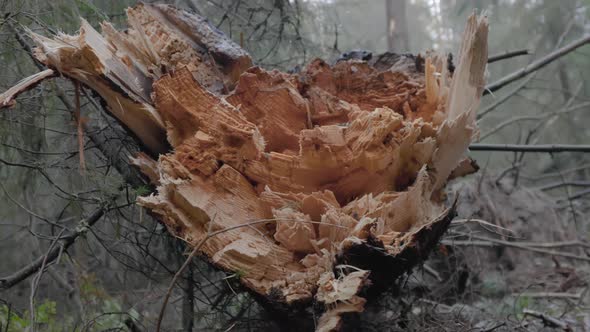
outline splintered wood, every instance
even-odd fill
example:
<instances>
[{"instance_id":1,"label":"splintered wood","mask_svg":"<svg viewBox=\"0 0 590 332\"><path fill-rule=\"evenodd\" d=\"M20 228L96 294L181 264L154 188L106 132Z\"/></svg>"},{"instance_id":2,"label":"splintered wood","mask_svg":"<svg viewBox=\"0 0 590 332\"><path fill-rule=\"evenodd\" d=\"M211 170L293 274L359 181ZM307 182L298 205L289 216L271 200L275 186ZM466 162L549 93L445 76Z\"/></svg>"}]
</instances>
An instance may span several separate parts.
<instances>
[{"instance_id":1,"label":"splintered wood","mask_svg":"<svg viewBox=\"0 0 590 332\"><path fill-rule=\"evenodd\" d=\"M290 305L314 300L326 305L317 330L336 330L343 314L362 311L366 300L358 294L366 287L385 287L422 260L435 245L454 215L454 206L444 208L442 191L449 177L475 171L464 154L477 132L475 117L482 91L487 53L487 19L473 15L469 19L454 74L449 71L447 58L431 54L425 58L386 54L370 62L351 60L330 65L320 59L312 62L301 73L291 74L254 67L248 54L198 16L163 5L140 4L127 10L129 28L122 33L103 22L101 35L84 20L78 36L59 35L49 38L29 32L37 45L36 57L50 68L95 90L105 101L109 111L143 143L146 151L133 160L157 187L157 194L139 198L137 202L159 218L172 234L194 246L213 232L242 225L208 239L199 251L217 267L238 274L243 284L270 302Z\"/></svg>"}]
</instances>

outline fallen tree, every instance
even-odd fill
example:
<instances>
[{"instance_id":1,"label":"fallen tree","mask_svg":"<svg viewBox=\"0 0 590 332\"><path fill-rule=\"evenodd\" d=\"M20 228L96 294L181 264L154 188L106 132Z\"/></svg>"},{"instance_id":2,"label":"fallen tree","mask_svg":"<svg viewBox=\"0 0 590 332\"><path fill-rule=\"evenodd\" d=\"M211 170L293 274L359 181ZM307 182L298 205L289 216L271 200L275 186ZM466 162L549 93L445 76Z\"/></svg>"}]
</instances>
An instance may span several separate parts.
<instances>
[{"instance_id":1,"label":"fallen tree","mask_svg":"<svg viewBox=\"0 0 590 332\"><path fill-rule=\"evenodd\" d=\"M102 35L83 20L79 35L60 34L51 38L28 32L37 46L34 57L50 68L23 81L0 96L0 107L13 105L15 97L45 79L62 75L95 91L104 102L105 108L143 144L145 151L132 159L157 189L157 194L139 198L137 202L164 223L173 235L185 241L218 268L232 272L262 301L283 312L315 302L323 304L324 312L317 325L318 330L335 330L341 325L343 314L361 312L367 299L426 258L454 216L454 205L445 208L443 189L449 178L476 171L476 167L463 155L478 132L474 119L485 84L484 73L487 60L487 20L473 15L468 20L456 67L451 73L448 58L434 54L420 57L385 54L370 61L349 60L330 65L321 60L312 61L301 73L289 74L255 67L247 53L201 17L166 5L140 4L127 10L129 28L121 33L108 23L102 23Z\"/></svg>"}]
</instances>

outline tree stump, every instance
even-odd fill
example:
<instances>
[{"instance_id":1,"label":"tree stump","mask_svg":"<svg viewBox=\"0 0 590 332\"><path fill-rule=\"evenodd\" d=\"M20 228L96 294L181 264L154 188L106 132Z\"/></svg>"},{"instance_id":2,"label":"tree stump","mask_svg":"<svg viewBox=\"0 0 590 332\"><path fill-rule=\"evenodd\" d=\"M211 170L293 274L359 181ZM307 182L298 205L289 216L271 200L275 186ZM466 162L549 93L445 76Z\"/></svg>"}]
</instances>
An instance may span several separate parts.
<instances>
[{"instance_id":1,"label":"tree stump","mask_svg":"<svg viewBox=\"0 0 590 332\"><path fill-rule=\"evenodd\" d=\"M477 132L475 117L483 87L487 52L487 19L473 15L468 20L456 68L451 74L446 57L433 54L421 57L386 54L368 62L360 60L340 61L333 65L316 59L299 73L291 74L255 67L249 55L201 17L166 5L140 4L127 10L129 29L120 32L103 22L101 34L84 21L77 36L61 34L50 38L29 32L36 44L35 57L57 74L66 76L94 90L106 102L106 108L143 144L145 152L132 159L157 188L157 193L137 201L166 225L170 233L194 247L200 243L199 252L218 268L235 273L244 286L277 308L305 307L318 302L324 310L316 328L321 331L337 330L344 314L361 312L365 303L364 288L383 289L428 256L454 216L454 205L445 209L442 191L449 178L476 171L464 154ZM11 105L16 94L54 74L46 71L0 97L0 105Z\"/></svg>"}]
</instances>

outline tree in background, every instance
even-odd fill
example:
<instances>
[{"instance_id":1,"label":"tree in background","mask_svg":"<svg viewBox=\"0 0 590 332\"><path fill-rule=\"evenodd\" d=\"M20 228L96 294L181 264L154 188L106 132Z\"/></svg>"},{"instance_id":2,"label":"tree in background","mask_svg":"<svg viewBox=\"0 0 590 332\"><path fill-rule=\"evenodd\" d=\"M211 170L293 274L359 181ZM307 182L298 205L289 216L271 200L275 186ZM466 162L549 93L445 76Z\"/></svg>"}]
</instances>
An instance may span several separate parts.
<instances>
[{"instance_id":1,"label":"tree in background","mask_svg":"<svg viewBox=\"0 0 590 332\"><path fill-rule=\"evenodd\" d=\"M406 15L406 1L386 0L387 32L387 42L388 50L399 53L403 53L410 50L409 41L408 27Z\"/></svg>"}]
</instances>

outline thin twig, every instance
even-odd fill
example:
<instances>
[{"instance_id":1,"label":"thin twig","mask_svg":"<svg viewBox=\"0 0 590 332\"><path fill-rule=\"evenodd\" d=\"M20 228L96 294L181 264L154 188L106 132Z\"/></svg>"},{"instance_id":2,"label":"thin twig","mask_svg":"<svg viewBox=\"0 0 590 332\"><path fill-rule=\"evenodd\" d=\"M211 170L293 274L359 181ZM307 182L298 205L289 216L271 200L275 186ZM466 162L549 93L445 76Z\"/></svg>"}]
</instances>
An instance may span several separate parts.
<instances>
[{"instance_id":1,"label":"thin twig","mask_svg":"<svg viewBox=\"0 0 590 332\"><path fill-rule=\"evenodd\" d=\"M580 82L577 87L575 91L567 101L562 110L553 112L548 114L548 116L538 123L531 131L531 135L537 133L537 132L542 133L547 132L546 128L554 123L559 117L565 113L570 113L564 111L572 109L573 104L582 90L584 86L583 82ZM536 144L540 141L541 135L539 135L529 143Z\"/></svg>"},{"instance_id":2,"label":"thin twig","mask_svg":"<svg viewBox=\"0 0 590 332\"><path fill-rule=\"evenodd\" d=\"M51 243L44 258L40 269L37 275L33 279L31 283L30 306L30 311L31 327L33 332L36 331L36 327L35 322L36 319L35 314L35 297L39 284L47 263L48 257L49 259L49 254L53 249L65 230L63 228L60 232ZM60 246L60 250L64 247Z\"/></svg>"},{"instance_id":3,"label":"thin twig","mask_svg":"<svg viewBox=\"0 0 590 332\"><path fill-rule=\"evenodd\" d=\"M544 249L545 248L534 247L529 243L522 244L518 242L482 237L475 235L471 235L471 237L478 241L468 240L470 241L446 240L440 241L444 244L453 246L454 245L477 246L494 247L503 246L526 250L549 255L560 256L578 260L586 261L590 262L590 257L588 257L572 254L571 253Z\"/></svg>"},{"instance_id":4,"label":"thin twig","mask_svg":"<svg viewBox=\"0 0 590 332\"><path fill-rule=\"evenodd\" d=\"M590 106L590 102L585 102L574 106L563 109L553 113L542 114L536 115L526 115L510 118L500 123L493 128L486 132L481 135L480 140L483 140L503 128L509 125L522 121L537 121L545 119L557 115L561 115L570 113L576 111L586 109Z\"/></svg>"},{"instance_id":5,"label":"thin twig","mask_svg":"<svg viewBox=\"0 0 590 332\"><path fill-rule=\"evenodd\" d=\"M538 242L516 241L511 241L510 243L518 245L527 247L548 248L575 247L579 247L590 248L590 244L585 243L577 240L572 241L550 242ZM459 246L472 246L493 247L497 247L502 246L502 244L489 241L485 240L465 240L467 241L457 240L448 241L444 240L449 244Z\"/></svg>"},{"instance_id":6,"label":"thin twig","mask_svg":"<svg viewBox=\"0 0 590 332\"><path fill-rule=\"evenodd\" d=\"M558 200L558 201L562 201L567 199L570 200L578 199L589 194L590 194L590 189L586 189L586 190L577 191L577 192L569 196L569 197Z\"/></svg>"},{"instance_id":7,"label":"thin twig","mask_svg":"<svg viewBox=\"0 0 590 332\"><path fill-rule=\"evenodd\" d=\"M488 106L483 110L477 114L477 120L481 119L495 109L521 90L521 89L525 88L528 83L535 77L537 72L533 72L529 77L513 90L504 96L499 99L493 104ZM570 31L573 26L573 21L571 21L564 30L560 36L554 48L554 50L558 49L561 45L563 41Z\"/></svg>"},{"instance_id":8,"label":"thin twig","mask_svg":"<svg viewBox=\"0 0 590 332\"><path fill-rule=\"evenodd\" d=\"M7 277L0 278L0 290L8 289L24 280L39 270L42 266L46 266L58 258L61 252L67 250L75 241L80 235L84 233L85 229L93 225L105 214L105 207L99 207L87 218L80 221L78 228L74 231L70 232L59 238L61 244L57 247L55 247L45 255L38 258L33 262Z\"/></svg>"},{"instance_id":9,"label":"thin twig","mask_svg":"<svg viewBox=\"0 0 590 332\"><path fill-rule=\"evenodd\" d=\"M520 297L537 298L549 298L570 299L579 299L583 296L581 294L577 294L561 292L526 292L528 293L523 293L515 294Z\"/></svg>"},{"instance_id":10,"label":"thin twig","mask_svg":"<svg viewBox=\"0 0 590 332\"><path fill-rule=\"evenodd\" d=\"M486 226L487 226L504 231L508 232L509 233L514 233L514 231L504 227L496 225L484 220L475 218L469 218L467 219L459 219L453 220L451 224L454 225L458 225L465 224L470 222L474 222L487 229ZM492 231L490 232L494 232L496 231Z\"/></svg>"},{"instance_id":11,"label":"thin twig","mask_svg":"<svg viewBox=\"0 0 590 332\"><path fill-rule=\"evenodd\" d=\"M590 145L577 145L555 144L527 145L517 144L471 144L469 147L470 150L475 151L496 151L519 152L533 152L548 153L571 152L582 152L586 153L590 152Z\"/></svg>"},{"instance_id":12,"label":"thin twig","mask_svg":"<svg viewBox=\"0 0 590 332\"><path fill-rule=\"evenodd\" d=\"M64 228L64 226L50 220L36 213L25 206L12 197L7 190L4 185L0 182L0 187L8 199L13 203L22 209L30 215L47 223L55 227L60 228Z\"/></svg>"},{"instance_id":13,"label":"thin twig","mask_svg":"<svg viewBox=\"0 0 590 332\"><path fill-rule=\"evenodd\" d=\"M167 292L165 296L158 318L157 324L156 331L159 332L161 328L161 323L163 319L164 313L174 286L176 282L179 277L190 263L193 258L197 253L198 251L206 241L210 237L208 236L204 237L189 255L183 264L174 276L171 282Z\"/></svg>"},{"instance_id":14,"label":"thin twig","mask_svg":"<svg viewBox=\"0 0 590 332\"><path fill-rule=\"evenodd\" d=\"M507 59L519 56L531 54L530 53L528 49L524 49L522 50L510 51L499 54L493 55L488 57L488 63L491 63L506 59Z\"/></svg>"},{"instance_id":15,"label":"thin twig","mask_svg":"<svg viewBox=\"0 0 590 332\"><path fill-rule=\"evenodd\" d=\"M566 181L564 182L560 182L552 183L536 188L539 190L545 191L557 188L564 186L579 187L590 187L590 181Z\"/></svg>"},{"instance_id":16,"label":"thin twig","mask_svg":"<svg viewBox=\"0 0 590 332\"><path fill-rule=\"evenodd\" d=\"M539 174L532 175L532 174L523 175L522 177L533 181L543 180L555 177L560 177L563 173L564 175L566 174L573 173L586 170L586 169L590 168L590 163L586 163L581 165L564 170L560 172L554 172Z\"/></svg>"},{"instance_id":17,"label":"thin twig","mask_svg":"<svg viewBox=\"0 0 590 332\"><path fill-rule=\"evenodd\" d=\"M540 312L528 309L524 309L523 312L524 315L528 315L533 317L540 318L546 326L553 327L558 327L564 330L565 331L573 331L573 330L569 325L569 324L560 320L556 318Z\"/></svg>"},{"instance_id":18,"label":"thin twig","mask_svg":"<svg viewBox=\"0 0 590 332\"><path fill-rule=\"evenodd\" d=\"M522 82L516 87L505 95L501 97L492 104L488 106L479 112L476 117L477 121L481 119L487 115L520 91L535 77L535 73L534 73Z\"/></svg>"},{"instance_id":19,"label":"thin twig","mask_svg":"<svg viewBox=\"0 0 590 332\"><path fill-rule=\"evenodd\" d=\"M480 331L482 332L491 332L497 329L506 325L506 322L502 322L485 330Z\"/></svg>"},{"instance_id":20,"label":"thin twig","mask_svg":"<svg viewBox=\"0 0 590 332\"><path fill-rule=\"evenodd\" d=\"M438 282L442 282L443 280L439 273L436 270L427 264L425 262L422 267L423 267L424 271L426 272L435 278Z\"/></svg>"},{"instance_id":21,"label":"thin twig","mask_svg":"<svg viewBox=\"0 0 590 332\"><path fill-rule=\"evenodd\" d=\"M178 271L177 271L172 280L165 296L157 321L156 332L160 332L165 310L175 284L177 280L189 264L192 259L207 240L220 234L237 229L251 226L263 223L283 221L281 222L296 222L295 220L279 219L263 219L261 220L257 220L243 224L231 226L214 232L209 232L194 248ZM321 224L321 222L308 221L305 223ZM335 227L344 228L343 226L330 224L325 224ZM211 228L214 218L210 222L209 227Z\"/></svg>"}]
</instances>

